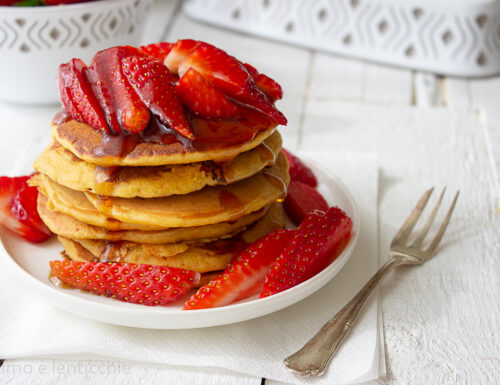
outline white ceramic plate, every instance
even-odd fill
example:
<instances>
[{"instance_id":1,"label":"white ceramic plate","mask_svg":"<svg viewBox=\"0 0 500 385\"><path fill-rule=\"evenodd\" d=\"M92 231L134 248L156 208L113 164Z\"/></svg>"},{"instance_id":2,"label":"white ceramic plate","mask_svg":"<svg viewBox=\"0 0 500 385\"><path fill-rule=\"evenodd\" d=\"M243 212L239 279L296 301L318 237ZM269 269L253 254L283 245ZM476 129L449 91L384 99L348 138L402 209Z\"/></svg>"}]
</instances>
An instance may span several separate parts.
<instances>
[{"instance_id":1,"label":"white ceramic plate","mask_svg":"<svg viewBox=\"0 0 500 385\"><path fill-rule=\"evenodd\" d=\"M0 226L0 237L4 247L0 247L0 260L23 285L29 288L52 305L83 317L112 324L143 328L162 329L181 329L205 327L228 324L251 319L277 311L298 302L318 290L333 278L342 268L350 257L359 233L360 220L354 199L345 186L327 170L312 162L308 162L319 179L320 185L319 189L331 205L338 205L353 219L353 234L347 246L334 262L321 272L307 281L288 290L260 300L256 296L225 307L201 310L183 311L182 306L186 299L177 302L165 307L151 307L131 304L75 290L69 290L56 287L49 280L49 260L59 259L62 248L55 238L40 245L33 245L12 234Z\"/></svg>"}]
</instances>

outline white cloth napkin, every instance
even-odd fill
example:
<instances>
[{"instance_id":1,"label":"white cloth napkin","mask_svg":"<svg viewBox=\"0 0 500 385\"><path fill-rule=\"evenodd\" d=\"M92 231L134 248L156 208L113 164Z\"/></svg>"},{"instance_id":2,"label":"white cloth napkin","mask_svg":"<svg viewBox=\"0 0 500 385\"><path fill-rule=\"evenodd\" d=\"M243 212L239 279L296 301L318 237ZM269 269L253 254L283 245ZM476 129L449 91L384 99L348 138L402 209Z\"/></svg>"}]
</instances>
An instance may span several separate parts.
<instances>
[{"instance_id":1,"label":"white cloth napkin","mask_svg":"<svg viewBox=\"0 0 500 385\"><path fill-rule=\"evenodd\" d=\"M295 351L348 301L377 268L377 184L378 170L375 156L364 154L339 155L324 153L309 154L340 177L356 197L362 220L359 242L350 261L332 281L317 293L295 305L273 314L253 320L225 326L194 330L164 331L128 328L91 321L53 308L30 292L18 286L0 269L0 357L9 359L41 357L72 358L76 355L80 358L114 359L172 366L172 383L197 372L202 383L207 384L206 373L213 373L220 381L230 378L233 384L260 383L260 377L292 384L301 384L307 381L290 373L282 363L283 358ZM315 384L341 384L371 380L379 377L379 328L377 302L375 295L368 304L351 336L335 358L326 377L316 380ZM22 169L29 166L17 164Z\"/></svg>"}]
</instances>

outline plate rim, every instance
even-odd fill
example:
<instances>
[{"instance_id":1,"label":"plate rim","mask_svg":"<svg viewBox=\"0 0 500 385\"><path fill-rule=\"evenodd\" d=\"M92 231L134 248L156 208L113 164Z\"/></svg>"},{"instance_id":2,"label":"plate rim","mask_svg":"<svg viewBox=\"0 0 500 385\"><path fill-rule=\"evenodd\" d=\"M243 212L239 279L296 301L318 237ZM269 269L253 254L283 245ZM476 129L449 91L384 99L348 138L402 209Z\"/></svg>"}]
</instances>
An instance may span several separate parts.
<instances>
[{"instance_id":1,"label":"plate rim","mask_svg":"<svg viewBox=\"0 0 500 385\"><path fill-rule=\"evenodd\" d=\"M358 205L351 192L336 174L308 156L303 156L303 160L314 169L318 169L337 185L346 196L352 208L353 228L351 237L345 248L335 260L319 273L298 285L287 290L264 298L237 303L215 308L184 311L177 309L173 310L168 307L153 307L129 304L133 306L116 306L112 303L102 303L92 299L93 294L89 293L89 298L72 295L70 290L61 289L43 282L23 268L9 253L4 244L3 234L8 230L0 232L0 260L7 262L6 266L18 277L26 282L26 287L35 292L46 300L47 304L64 310L80 317L110 324L139 328L156 329L191 329L230 324L256 318L279 311L305 299L320 289L341 272L343 267L351 257L358 240L361 224ZM225 322L210 322L205 325L193 326L189 325L176 327L167 325L163 327L140 326L127 322L120 323L95 317L92 315L67 309L64 305L67 301L74 302L76 306L93 307L106 313L112 312L121 315L166 317L170 316L179 318L179 322L190 318L202 317L208 315L230 313L236 313L250 309L248 317L236 317L240 320ZM282 300L288 298L294 298L294 294L302 291L306 286L316 283L316 287L307 294L299 297L300 299ZM338 267L338 271L328 278L329 272ZM262 312L252 312L253 307ZM270 311L262 310L271 307Z\"/></svg>"}]
</instances>

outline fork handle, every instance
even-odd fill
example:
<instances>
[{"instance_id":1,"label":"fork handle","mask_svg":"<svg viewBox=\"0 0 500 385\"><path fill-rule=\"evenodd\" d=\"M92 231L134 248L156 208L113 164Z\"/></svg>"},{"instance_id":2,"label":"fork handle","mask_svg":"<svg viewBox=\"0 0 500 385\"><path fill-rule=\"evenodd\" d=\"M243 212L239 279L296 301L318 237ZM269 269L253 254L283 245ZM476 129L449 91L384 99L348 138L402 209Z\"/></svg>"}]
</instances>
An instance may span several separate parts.
<instances>
[{"instance_id":1,"label":"fork handle","mask_svg":"<svg viewBox=\"0 0 500 385\"><path fill-rule=\"evenodd\" d=\"M385 275L401 264L401 259L391 258L382 266L346 306L339 311L334 317L323 326L315 336L304 345L301 349L284 360L285 365L294 372L301 375L320 376L324 373L330 360L337 351L355 323L358 315L369 296L377 285Z\"/></svg>"}]
</instances>

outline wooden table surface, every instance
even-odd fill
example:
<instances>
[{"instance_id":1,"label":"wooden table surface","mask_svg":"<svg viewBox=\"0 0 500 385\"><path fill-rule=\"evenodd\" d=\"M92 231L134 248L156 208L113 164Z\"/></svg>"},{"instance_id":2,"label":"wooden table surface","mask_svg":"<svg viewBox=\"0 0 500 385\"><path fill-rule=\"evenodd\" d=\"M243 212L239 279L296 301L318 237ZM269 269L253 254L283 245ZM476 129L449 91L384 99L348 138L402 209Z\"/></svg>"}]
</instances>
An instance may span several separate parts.
<instances>
[{"instance_id":1,"label":"wooden table surface","mask_svg":"<svg viewBox=\"0 0 500 385\"><path fill-rule=\"evenodd\" d=\"M474 107L484 112L482 116L486 119L492 151L489 155L496 167L497 177L500 167L500 77L472 80L443 77L411 70L395 68L332 55L237 33L193 21L182 14L181 2L177 0L157 0L144 35L144 42L165 41L174 41L179 38L193 38L207 41L228 51L236 57L249 62L260 70L276 79L283 86L285 98L278 104L289 120L284 137L285 146L293 150L300 149L303 138L307 133L302 129L308 102L320 102L334 113L336 106L345 102L356 102L370 105L466 108ZM408 375L412 365L397 358L405 348L400 346L401 342L394 330L400 326L396 316L386 317L384 312L392 306L381 297L384 321L386 356L389 366L388 379L381 379L378 383L404 384L409 383L425 383L429 379L437 379L441 383L456 383L452 373L447 377L447 367L429 367L436 375ZM483 383L495 383L500 380L476 369L471 365L471 377L464 382L474 383L476 377ZM95 375L88 378L85 383L92 384L101 383L105 379ZM500 370L500 356L491 357L491 364ZM159 380L159 376L144 369L143 373Z\"/></svg>"}]
</instances>

